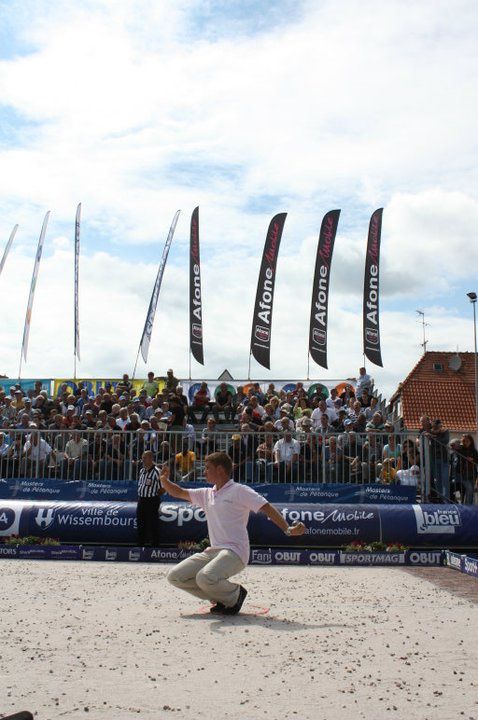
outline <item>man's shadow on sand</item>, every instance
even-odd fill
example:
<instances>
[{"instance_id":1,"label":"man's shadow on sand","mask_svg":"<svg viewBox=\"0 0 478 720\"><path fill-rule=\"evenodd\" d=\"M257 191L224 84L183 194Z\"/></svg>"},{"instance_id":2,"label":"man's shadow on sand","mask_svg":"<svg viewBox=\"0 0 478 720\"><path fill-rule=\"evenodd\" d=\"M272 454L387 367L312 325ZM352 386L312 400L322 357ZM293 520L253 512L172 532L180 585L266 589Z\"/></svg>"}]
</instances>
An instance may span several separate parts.
<instances>
[{"instance_id":1,"label":"man's shadow on sand","mask_svg":"<svg viewBox=\"0 0 478 720\"><path fill-rule=\"evenodd\" d=\"M352 627L338 623L311 624L274 616L266 613L259 614L249 613L245 613L233 616L218 616L203 611L195 613L181 615L182 619L198 621L208 622L211 631L221 633L222 628L243 626L252 627L261 627L275 632L280 631L286 632L316 629Z\"/></svg>"}]
</instances>

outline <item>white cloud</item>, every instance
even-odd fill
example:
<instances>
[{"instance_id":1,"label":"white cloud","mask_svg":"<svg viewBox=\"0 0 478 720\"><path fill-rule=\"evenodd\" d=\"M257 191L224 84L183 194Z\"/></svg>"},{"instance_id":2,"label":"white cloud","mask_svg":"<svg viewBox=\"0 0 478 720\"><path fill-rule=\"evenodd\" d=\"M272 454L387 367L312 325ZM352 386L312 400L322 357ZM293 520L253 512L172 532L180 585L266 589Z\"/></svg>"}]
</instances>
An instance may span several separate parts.
<instances>
[{"instance_id":1,"label":"white cloud","mask_svg":"<svg viewBox=\"0 0 478 720\"><path fill-rule=\"evenodd\" d=\"M15 371L35 244L43 212L53 209L33 316L28 368L34 374L64 374L72 364L71 346L71 235L76 202L83 201L82 326L83 368L86 374L116 373L132 367L156 268L142 258L147 243L161 244L175 209L184 208L165 278L151 351L152 363L158 370L172 364L187 372L187 276L184 251L190 210L200 204L205 317L206 373L214 376L228 364L236 375L246 372L252 307L264 236L271 214L289 209L279 261L273 343L273 375L305 374L308 319L315 250L322 214L331 207L342 207L331 281L329 363L334 376L353 373L361 358L360 298L368 218L375 206L384 205L382 296L383 355L388 369L374 373L390 388L409 370L419 351L414 311L399 305L405 302L427 307L448 292L452 316L438 321L434 343L469 343L467 322L453 293L464 281L472 281L478 253L474 234L478 216L474 118L477 106L476 4L461 0L452 7L444 0L413 3L353 0L304 3L302 14L265 32L213 35L214 3L204 33L196 22L201 3L192 0L176 2L89 0L73 8L71 3L29 3L29 15L16 20L32 51L0 62L0 104L30 123L0 143L0 235L6 238L15 221L21 224L15 247L1 280L0 299L8 302L4 361L10 375ZM97 233L111 242L102 246L94 241Z\"/></svg>"}]
</instances>

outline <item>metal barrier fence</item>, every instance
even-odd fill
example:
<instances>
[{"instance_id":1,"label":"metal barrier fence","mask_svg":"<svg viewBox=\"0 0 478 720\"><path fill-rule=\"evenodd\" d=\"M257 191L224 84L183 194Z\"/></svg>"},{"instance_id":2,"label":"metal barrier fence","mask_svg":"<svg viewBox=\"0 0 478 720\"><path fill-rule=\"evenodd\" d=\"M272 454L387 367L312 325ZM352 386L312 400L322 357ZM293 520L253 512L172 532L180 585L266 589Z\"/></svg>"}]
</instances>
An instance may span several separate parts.
<instances>
[{"instance_id":1,"label":"metal barrier fence","mask_svg":"<svg viewBox=\"0 0 478 720\"><path fill-rule=\"evenodd\" d=\"M213 451L226 450L232 457L234 479L240 482L348 483L361 484L376 482L416 486L420 499L450 499L450 476L450 455L447 447L439 446L428 436L419 436L415 433L351 432L328 434L298 431L292 434L253 432L181 432L84 430L80 431L12 429L0 431L0 478L27 478L67 480L102 480L118 482L134 480L138 476L143 451L152 450L157 464L169 463L173 479L193 481L204 477L204 458Z\"/></svg>"}]
</instances>

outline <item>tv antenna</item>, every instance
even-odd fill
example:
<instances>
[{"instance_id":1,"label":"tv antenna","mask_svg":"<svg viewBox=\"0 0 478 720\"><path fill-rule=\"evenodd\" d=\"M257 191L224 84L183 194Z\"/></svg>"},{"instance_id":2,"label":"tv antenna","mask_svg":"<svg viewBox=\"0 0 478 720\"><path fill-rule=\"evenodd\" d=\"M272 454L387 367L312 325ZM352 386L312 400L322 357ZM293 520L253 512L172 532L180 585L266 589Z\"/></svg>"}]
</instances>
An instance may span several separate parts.
<instances>
[{"instance_id":1,"label":"tv antenna","mask_svg":"<svg viewBox=\"0 0 478 720\"><path fill-rule=\"evenodd\" d=\"M419 321L422 325L423 337L423 342L420 344L423 349L423 353L425 354L428 341L426 338L426 327L430 327L430 324L425 322L425 314L423 310L416 310L416 311L420 318Z\"/></svg>"}]
</instances>

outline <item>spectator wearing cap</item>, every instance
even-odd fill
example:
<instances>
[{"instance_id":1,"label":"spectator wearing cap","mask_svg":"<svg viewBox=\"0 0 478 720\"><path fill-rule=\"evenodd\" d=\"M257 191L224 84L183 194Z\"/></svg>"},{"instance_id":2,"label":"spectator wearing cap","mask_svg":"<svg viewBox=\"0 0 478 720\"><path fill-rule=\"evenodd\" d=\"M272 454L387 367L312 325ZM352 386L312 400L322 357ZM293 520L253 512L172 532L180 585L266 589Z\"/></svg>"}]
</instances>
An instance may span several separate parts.
<instances>
[{"instance_id":1,"label":"spectator wearing cap","mask_svg":"<svg viewBox=\"0 0 478 720\"><path fill-rule=\"evenodd\" d=\"M167 370L167 374L165 386L167 391L170 392L174 392L179 384L179 380L174 376L174 372L172 368L171 368Z\"/></svg>"},{"instance_id":2,"label":"spectator wearing cap","mask_svg":"<svg viewBox=\"0 0 478 720\"><path fill-rule=\"evenodd\" d=\"M3 422L6 421L13 422L16 417L16 412L15 408L12 403L12 400L10 396L6 395L3 400L3 404L0 411L0 415Z\"/></svg>"},{"instance_id":3,"label":"spectator wearing cap","mask_svg":"<svg viewBox=\"0 0 478 720\"><path fill-rule=\"evenodd\" d=\"M64 415L65 423L66 427L70 428L74 423L73 422L75 417L76 411L76 409L74 405L69 405L67 406L66 407L66 412Z\"/></svg>"},{"instance_id":4,"label":"spectator wearing cap","mask_svg":"<svg viewBox=\"0 0 478 720\"><path fill-rule=\"evenodd\" d=\"M17 388L14 392L14 399L12 402L12 406L18 414L21 410L23 410L25 406L22 391L18 389Z\"/></svg>"},{"instance_id":5,"label":"spectator wearing cap","mask_svg":"<svg viewBox=\"0 0 478 720\"><path fill-rule=\"evenodd\" d=\"M88 408L88 410L87 408L83 417L83 424L86 430L87 429L94 429L96 426L96 421L94 413L92 409Z\"/></svg>"},{"instance_id":6,"label":"spectator wearing cap","mask_svg":"<svg viewBox=\"0 0 478 720\"><path fill-rule=\"evenodd\" d=\"M88 401L88 394L86 389L82 388L79 393L77 397L76 405L78 414L81 416L83 414L83 410L86 405L87 405Z\"/></svg>"},{"instance_id":7,"label":"spectator wearing cap","mask_svg":"<svg viewBox=\"0 0 478 720\"><path fill-rule=\"evenodd\" d=\"M147 395L154 399L159 391L159 386L158 382L154 380L154 372L150 371L147 376L147 380L142 384L142 389L146 390Z\"/></svg>"},{"instance_id":8,"label":"spectator wearing cap","mask_svg":"<svg viewBox=\"0 0 478 720\"><path fill-rule=\"evenodd\" d=\"M282 438L275 443L274 448L274 463L280 482L293 482L297 474L300 451L300 443L292 437L292 431L285 431Z\"/></svg>"},{"instance_id":9,"label":"spectator wearing cap","mask_svg":"<svg viewBox=\"0 0 478 720\"><path fill-rule=\"evenodd\" d=\"M139 397L135 397L132 404L134 413L138 415L140 419L141 420L145 419L146 407L142 404L140 399Z\"/></svg>"}]
</instances>

